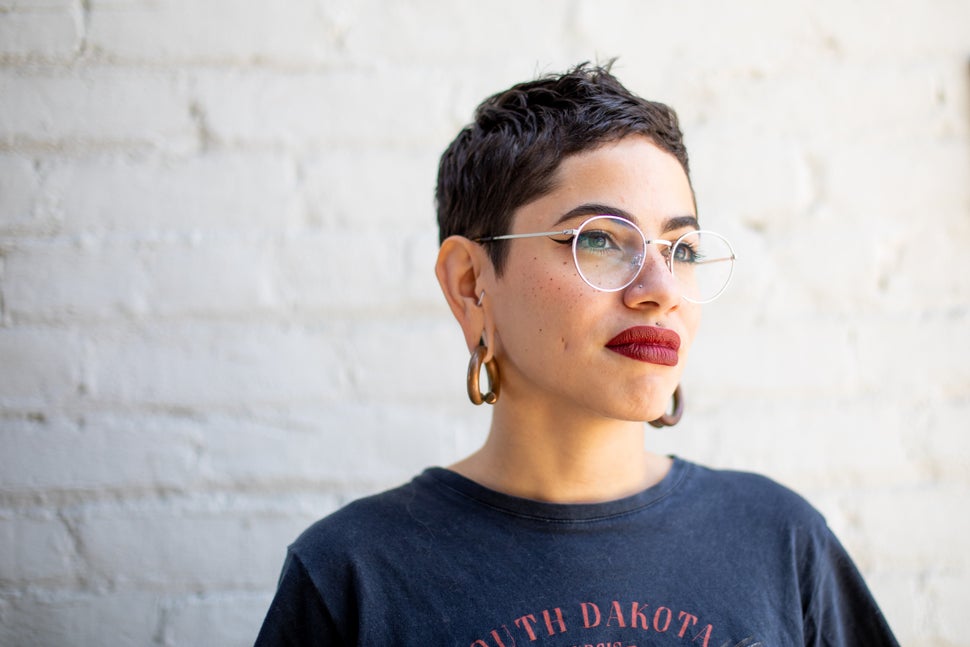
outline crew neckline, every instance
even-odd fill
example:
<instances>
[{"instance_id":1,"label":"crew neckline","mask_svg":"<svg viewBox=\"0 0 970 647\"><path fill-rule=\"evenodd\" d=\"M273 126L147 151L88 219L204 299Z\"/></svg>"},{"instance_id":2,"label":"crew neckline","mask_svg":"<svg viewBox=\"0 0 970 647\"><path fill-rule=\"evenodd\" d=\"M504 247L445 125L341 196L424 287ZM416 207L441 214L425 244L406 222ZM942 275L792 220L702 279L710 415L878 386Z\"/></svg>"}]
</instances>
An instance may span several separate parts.
<instances>
[{"instance_id":1,"label":"crew neckline","mask_svg":"<svg viewBox=\"0 0 970 647\"><path fill-rule=\"evenodd\" d=\"M672 462L670 469L661 481L651 487L629 496L614 500L596 503L554 503L514 496L488 488L451 470L440 467L428 468L416 479L447 490L457 495L506 514L550 522L587 522L612 518L634 512L654 505L673 493L689 474L692 464L675 456L671 456Z\"/></svg>"}]
</instances>

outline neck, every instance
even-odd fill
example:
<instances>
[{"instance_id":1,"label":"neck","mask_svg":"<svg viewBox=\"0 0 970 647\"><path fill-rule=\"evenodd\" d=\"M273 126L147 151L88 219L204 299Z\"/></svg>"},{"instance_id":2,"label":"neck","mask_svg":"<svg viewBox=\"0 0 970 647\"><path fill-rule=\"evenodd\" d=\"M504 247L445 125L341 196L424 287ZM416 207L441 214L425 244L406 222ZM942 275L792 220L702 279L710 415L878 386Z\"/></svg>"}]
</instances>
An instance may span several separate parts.
<instances>
[{"instance_id":1,"label":"neck","mask_svg":"<svg viewBox=\"0 0 970 647\"><path fill-rule=\"evenodd\" d=\"M482 448L464 460L454 465L451 469L489 488L516 496L555 503L591 503L613 500L631 495L659 482L669 470L671 459L644 451L644 423L603 419L561 412L542 412L530 411L529 415L516 414L513 407L496 405L488 438Z\"/></svg>"}]
</instances>

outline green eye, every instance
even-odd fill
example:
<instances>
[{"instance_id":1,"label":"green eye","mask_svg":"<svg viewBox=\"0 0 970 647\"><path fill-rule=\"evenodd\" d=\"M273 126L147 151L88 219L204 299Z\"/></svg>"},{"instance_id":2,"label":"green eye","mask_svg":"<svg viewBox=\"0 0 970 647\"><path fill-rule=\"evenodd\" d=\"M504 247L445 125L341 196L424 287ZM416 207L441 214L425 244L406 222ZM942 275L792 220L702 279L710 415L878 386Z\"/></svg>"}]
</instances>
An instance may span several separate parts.
<instances>
[{"instance_id":1,"label":"green eye","mask_svg":"<svg viewBox=\"0 0 970 647\"><path fill-rule=\"evenodd\" d=\"M673 252L673 261L677 263L682 263L691 264L699 262L704 257L691 245L682 241Z\"/></svg>"},{"instance_id":2,"label":"green eye","mask_svg":"<svg viewBox=\"0 0 970 647\"><path fill-rule=\"evenodd\" d=\"M577 243L577 247L594 251L608 250L617 248L612 237L608 232L602 231L584 231L579 236Z\"/></svg>"}]
</instances>

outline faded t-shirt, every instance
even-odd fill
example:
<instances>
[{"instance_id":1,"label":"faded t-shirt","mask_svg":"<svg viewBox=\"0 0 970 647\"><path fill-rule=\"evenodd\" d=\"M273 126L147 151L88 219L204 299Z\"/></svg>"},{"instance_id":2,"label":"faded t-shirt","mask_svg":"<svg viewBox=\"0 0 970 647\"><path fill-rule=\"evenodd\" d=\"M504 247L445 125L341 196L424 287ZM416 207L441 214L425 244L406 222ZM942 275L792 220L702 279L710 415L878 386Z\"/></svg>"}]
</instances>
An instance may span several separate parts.
<instances>
[{"instance_id":1,"label":"faded t-shirt","mask_svg":"<svg viewBox=\"0 0 970 647\"><path fill-rule=\"evenodd\" d=\"M311 526L289 549L276 595L256 645L301 645L513 647L526 645L568 647L680 647L896 646L895 639L851 560L818 513L798 495L764 477L738 472L711 470L676 458L669 473L659 484L633 496L601 504L562 505L527 500L492 491L447 470L432 467L404 486L355 502Z\"/></svg>"}]
</instances>

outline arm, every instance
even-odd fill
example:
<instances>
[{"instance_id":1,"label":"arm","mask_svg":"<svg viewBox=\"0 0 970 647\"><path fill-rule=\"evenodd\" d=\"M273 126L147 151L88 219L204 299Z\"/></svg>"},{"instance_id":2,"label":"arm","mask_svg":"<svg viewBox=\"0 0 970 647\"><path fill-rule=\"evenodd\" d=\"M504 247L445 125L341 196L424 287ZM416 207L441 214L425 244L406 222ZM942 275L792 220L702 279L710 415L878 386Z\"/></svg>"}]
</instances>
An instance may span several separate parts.
<instances>
[{"instance_id":1,"label":"arm","mask_svg":"<svg viewBox=\"0 0 970 647\"><path fill-rule=\"evenodd\" d=\"M319 645L329 647L340 647L346 644L339 631L317 588L299 558L290 551L285 561L276 593L255 643L256 647L301 646Z\"/></svg>"},{"instance_id":2,"label":"arm","mask_svg":"<svg viewBox=\"0 0 970 647\"><path fill-rule=\"evenodd\" d=\"M815 545L815 556L810 562L811 572L805 574L805 580L812 588L805 597L809 600L805 613L805 645L809 647L852 647L862 645L869 647L899 647L893 633L852 560L834 534L826 527L824 534Z\"/></svg>"}]
</instances>

